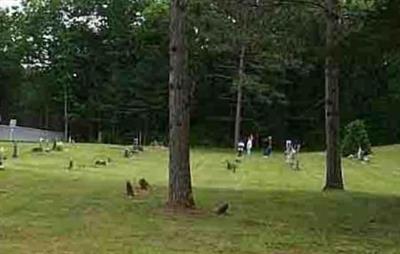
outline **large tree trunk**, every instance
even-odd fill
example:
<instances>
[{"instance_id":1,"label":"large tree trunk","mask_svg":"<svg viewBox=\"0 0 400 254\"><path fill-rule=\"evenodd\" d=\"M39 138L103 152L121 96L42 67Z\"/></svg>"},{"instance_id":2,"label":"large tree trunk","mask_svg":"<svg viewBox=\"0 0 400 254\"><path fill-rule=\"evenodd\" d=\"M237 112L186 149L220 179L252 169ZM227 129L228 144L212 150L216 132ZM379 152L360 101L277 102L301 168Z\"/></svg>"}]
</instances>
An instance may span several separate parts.
<instances>
[{"instance_id":1,"label":"large tree trunk","mask_svg":"<svg viewBox=\"0 0 400 254\"><path fill-rule=\"evenodd\" d=\"M185 22L186 0L171 0L170 19L170 63L169 86L169 147L170 151L169 162L169 191L168 204L173 207L186 208L194 207L194 201L192 191L190 164L189 132L190 128L190 84L187 77L187 55L184 35L185 33Z\"/></svg>"},{"instance_id":2,"label":"large tree trunk","mask_svg":"<svg viewBox=\"0 0 400 254\"><path fill-rule=\"evenodd\" d=\"M234 148L237 150L238 143L240 138L241 131L242 109L242 100L243 96L242 92L242 88L244 80L244 74L245 76L244 69L244 68L245 46L243 43L240 50L239 67L238 71L239 79L237 86L237 91L236 112L235 122L234 139Z\"/></svg>"},{"instance_id":3,"label":"large tree trunk","mask_svg":"<svg viewBox=\"0 0 400 254\"><path fill-rule=\"evenodd\" d=\"M325 75L326 103L325 107L326 117L326 184L324 189L344 189L342 173L341 161L340 136L339 132L340 128L339 113L339 49L338 41L339 37L339 11L340 9L338 0L326 0L327 14L326 41L327 51L326 58Z\"/></svg>"}]
</instances>

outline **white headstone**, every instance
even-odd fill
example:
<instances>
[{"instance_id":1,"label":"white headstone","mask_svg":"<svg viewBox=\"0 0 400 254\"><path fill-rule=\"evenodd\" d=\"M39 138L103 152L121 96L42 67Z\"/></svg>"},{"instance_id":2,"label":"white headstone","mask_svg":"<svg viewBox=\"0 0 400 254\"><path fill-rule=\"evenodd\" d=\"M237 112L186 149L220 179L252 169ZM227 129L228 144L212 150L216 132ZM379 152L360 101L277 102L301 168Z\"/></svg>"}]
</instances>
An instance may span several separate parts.
<instances>
[{"instance_id":1,"label":"white headstone","mask_svg":"<svg viewBox=\"0 0 400 254\"><path fill-rule=\"evenodd\" d=\"M11 119L9 125L12 129L13 128L17 126L17 120L15 119Z\"/></svg>"},{"instance_id":2,"label":"white headstone","mask_svg":"<svg viewBox=\"0 0 400 254\"><path fill-rule=\"evenodd\" d=\"M14 128L15 128L17 124L17 120L15 119L11 119L9 124L10 128L10 134L9 132L10 137L10 140L14 140Z\"/></svg>"}]
</instances>

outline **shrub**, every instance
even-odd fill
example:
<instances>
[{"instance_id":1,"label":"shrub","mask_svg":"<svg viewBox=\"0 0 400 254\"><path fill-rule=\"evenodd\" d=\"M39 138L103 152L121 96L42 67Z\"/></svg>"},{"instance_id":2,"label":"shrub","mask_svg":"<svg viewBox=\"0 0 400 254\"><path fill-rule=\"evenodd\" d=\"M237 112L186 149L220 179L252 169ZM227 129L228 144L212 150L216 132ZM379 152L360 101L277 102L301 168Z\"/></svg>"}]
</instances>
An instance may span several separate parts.
<instances>
[{"instance_id":1,"label":"shrub","mask_svg":"<svg viewBox=\"0 0 400 254\"><path fill-rule=\"evenodd\" d=\"M342 155L344 156L348 156L352 154L356 154L358 151L359 147L367 154L371 154L371 145L367 131L364 122L361 120L356 120L352 122L351 122L346 126L345 130L345 134L342 145Z\"/></svg>"},{"instance_id":2,"label":"shrub","mask_svg":"<svg viewBox=\"0 0 400 254\"><path fill-rule=\"evenodd\" d=\"M60 152L64 150L64 146L63 142L59 141L60 142L56 142L55 145L55 149L53 150L58 151Z\"/></svg>"}]
</instances>

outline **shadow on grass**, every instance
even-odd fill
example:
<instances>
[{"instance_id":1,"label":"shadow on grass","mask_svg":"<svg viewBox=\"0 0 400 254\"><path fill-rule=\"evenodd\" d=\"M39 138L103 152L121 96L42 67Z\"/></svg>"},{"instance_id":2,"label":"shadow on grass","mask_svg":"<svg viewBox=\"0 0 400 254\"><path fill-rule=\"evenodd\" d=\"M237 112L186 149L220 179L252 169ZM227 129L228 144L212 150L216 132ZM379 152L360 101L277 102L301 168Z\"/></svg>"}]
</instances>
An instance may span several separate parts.
<instances>
[{"instance_id":1,"label":"shadow on grass","mask_svg":"<svg viewBox=\"0 0 400 254\"><path fill-rule=\"evenodd\" d=\"M345 191L316 192L297 190L299 191L288 191L274 190L270 191L250 190L237 190L205 188L195 188L194 193L199 207L211 205L211 201L217 202L222 201L230 202L232 206L231 213L241 215L246 214L246 217L268 218L269 216L273 216L285 218L289 221L297 221L305 219L313 220L322 220L325 222L341 220L347 221L383 224L393 227L396 222L398 227L400 224L400 206L400 196L392 195L380 195L368 193Z\"/></svg>"},{"instance_id":2,"label":"shadow on grass","mask_svg":"<svg viewBox=\"0 0 400 254\"><path fill-rule=\"evenodd\" d=\"M262 241L273 249L283 247L279 245L300 247L304 250L309 247L316 250L327 248L331 245L338 249L333 249L328 253L398 253L390 251L397 250L400 243L400 197L393 195L378 195L370 193L333 191L329 192L287 191L231 190L226 189L194 188L197 205L200 209L210 211L219 202L225 201L231 204L228 216L219 217L210 213L208 218L192 218L195 225L197 220L207 225L207 220L211 221L208 225L215 225L223 230L234 239L253 239L257 245Z\"/></svg>"},{"instance_id":3,"label":"shadow on grass","mask_svg":"<svg viewBox=\"0 0 400 254\"><path fill-rule=\"evenodd\" d=\"M22 242L23 247L29 246L30 242L23 242L23 233L11 231L14 228L30 226L25 230L39 231L43 230L43 234L33 239L35 243L44 243L55 236L61 237L63 241L57 242L62 250L70 250L74 253L89 253L92 248L112 249L116 253L134 253L127 251L122 251L120 245L135 246L135 253L375 253L398 253L400 229L400 196L381 195L347 191L341 192L266 190L240 190L209 188L194 188L194 194L198 208L202 213L173 214L164 212L167 191L165 186L154 186L154 192L134 200L124 197L124 182L120 181L78 181L64 179L46 184L39 182L30 189L2 186L7 192L1 195L6 202L4 211L0 209L1 219L6 222L5 235L9 241ZM211 212L218 203L224 201L229 202L231 207L227 216L217 216ZM99 245L93 245L93 240Z\"/></svg>"}]
</instances>

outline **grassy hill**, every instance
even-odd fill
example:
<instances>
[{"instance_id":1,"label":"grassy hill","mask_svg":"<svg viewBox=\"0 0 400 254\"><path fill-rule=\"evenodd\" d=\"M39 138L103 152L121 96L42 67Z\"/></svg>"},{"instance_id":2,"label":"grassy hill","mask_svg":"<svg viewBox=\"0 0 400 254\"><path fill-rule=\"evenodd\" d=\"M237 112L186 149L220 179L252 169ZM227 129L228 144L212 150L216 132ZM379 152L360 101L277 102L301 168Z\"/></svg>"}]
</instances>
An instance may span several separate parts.
<instances>
[{"instance_id":1,"label":"grassy hill","mask_svg":"<svg viewBox=\"0 0 400 254\"><path fill-rule=\"evenodd\" d=\"M97 253L152 253L274 253L278 254L325 253L400 253L400 146L376 148L371 163L365 164L348 160L344 161L346 192L320 192L324 182L324 155L320 153L301 154L301 171L292 171L285 163L282 154L275 153L272 158L265 159L260 155L253 155L244 159L236 174L226 170L224 160L234 158L227 150L192 150L192 167L195 199L199 210L192 213L174 215L165 209L168 155L166 150L149 148L143 153L130 159L123 158L123 148L118 146L79 144L67 147L67 151L44 154L35 154L31 152L32 144L20 144L20 158L6 160L6 171L0 171L0 253ZM125 181L129 179L136 182L144 176L154 187L150 194L131 199L125 197ZM212 213L213 208L221 201L231 202L230 215L219 217ZM112 158L111 164L105 167L94 167L94 160ZM74 170L67 170L69 159L75 160ZM11 156L11 144L2 144Z\"/></svg>"}]
</instances>

